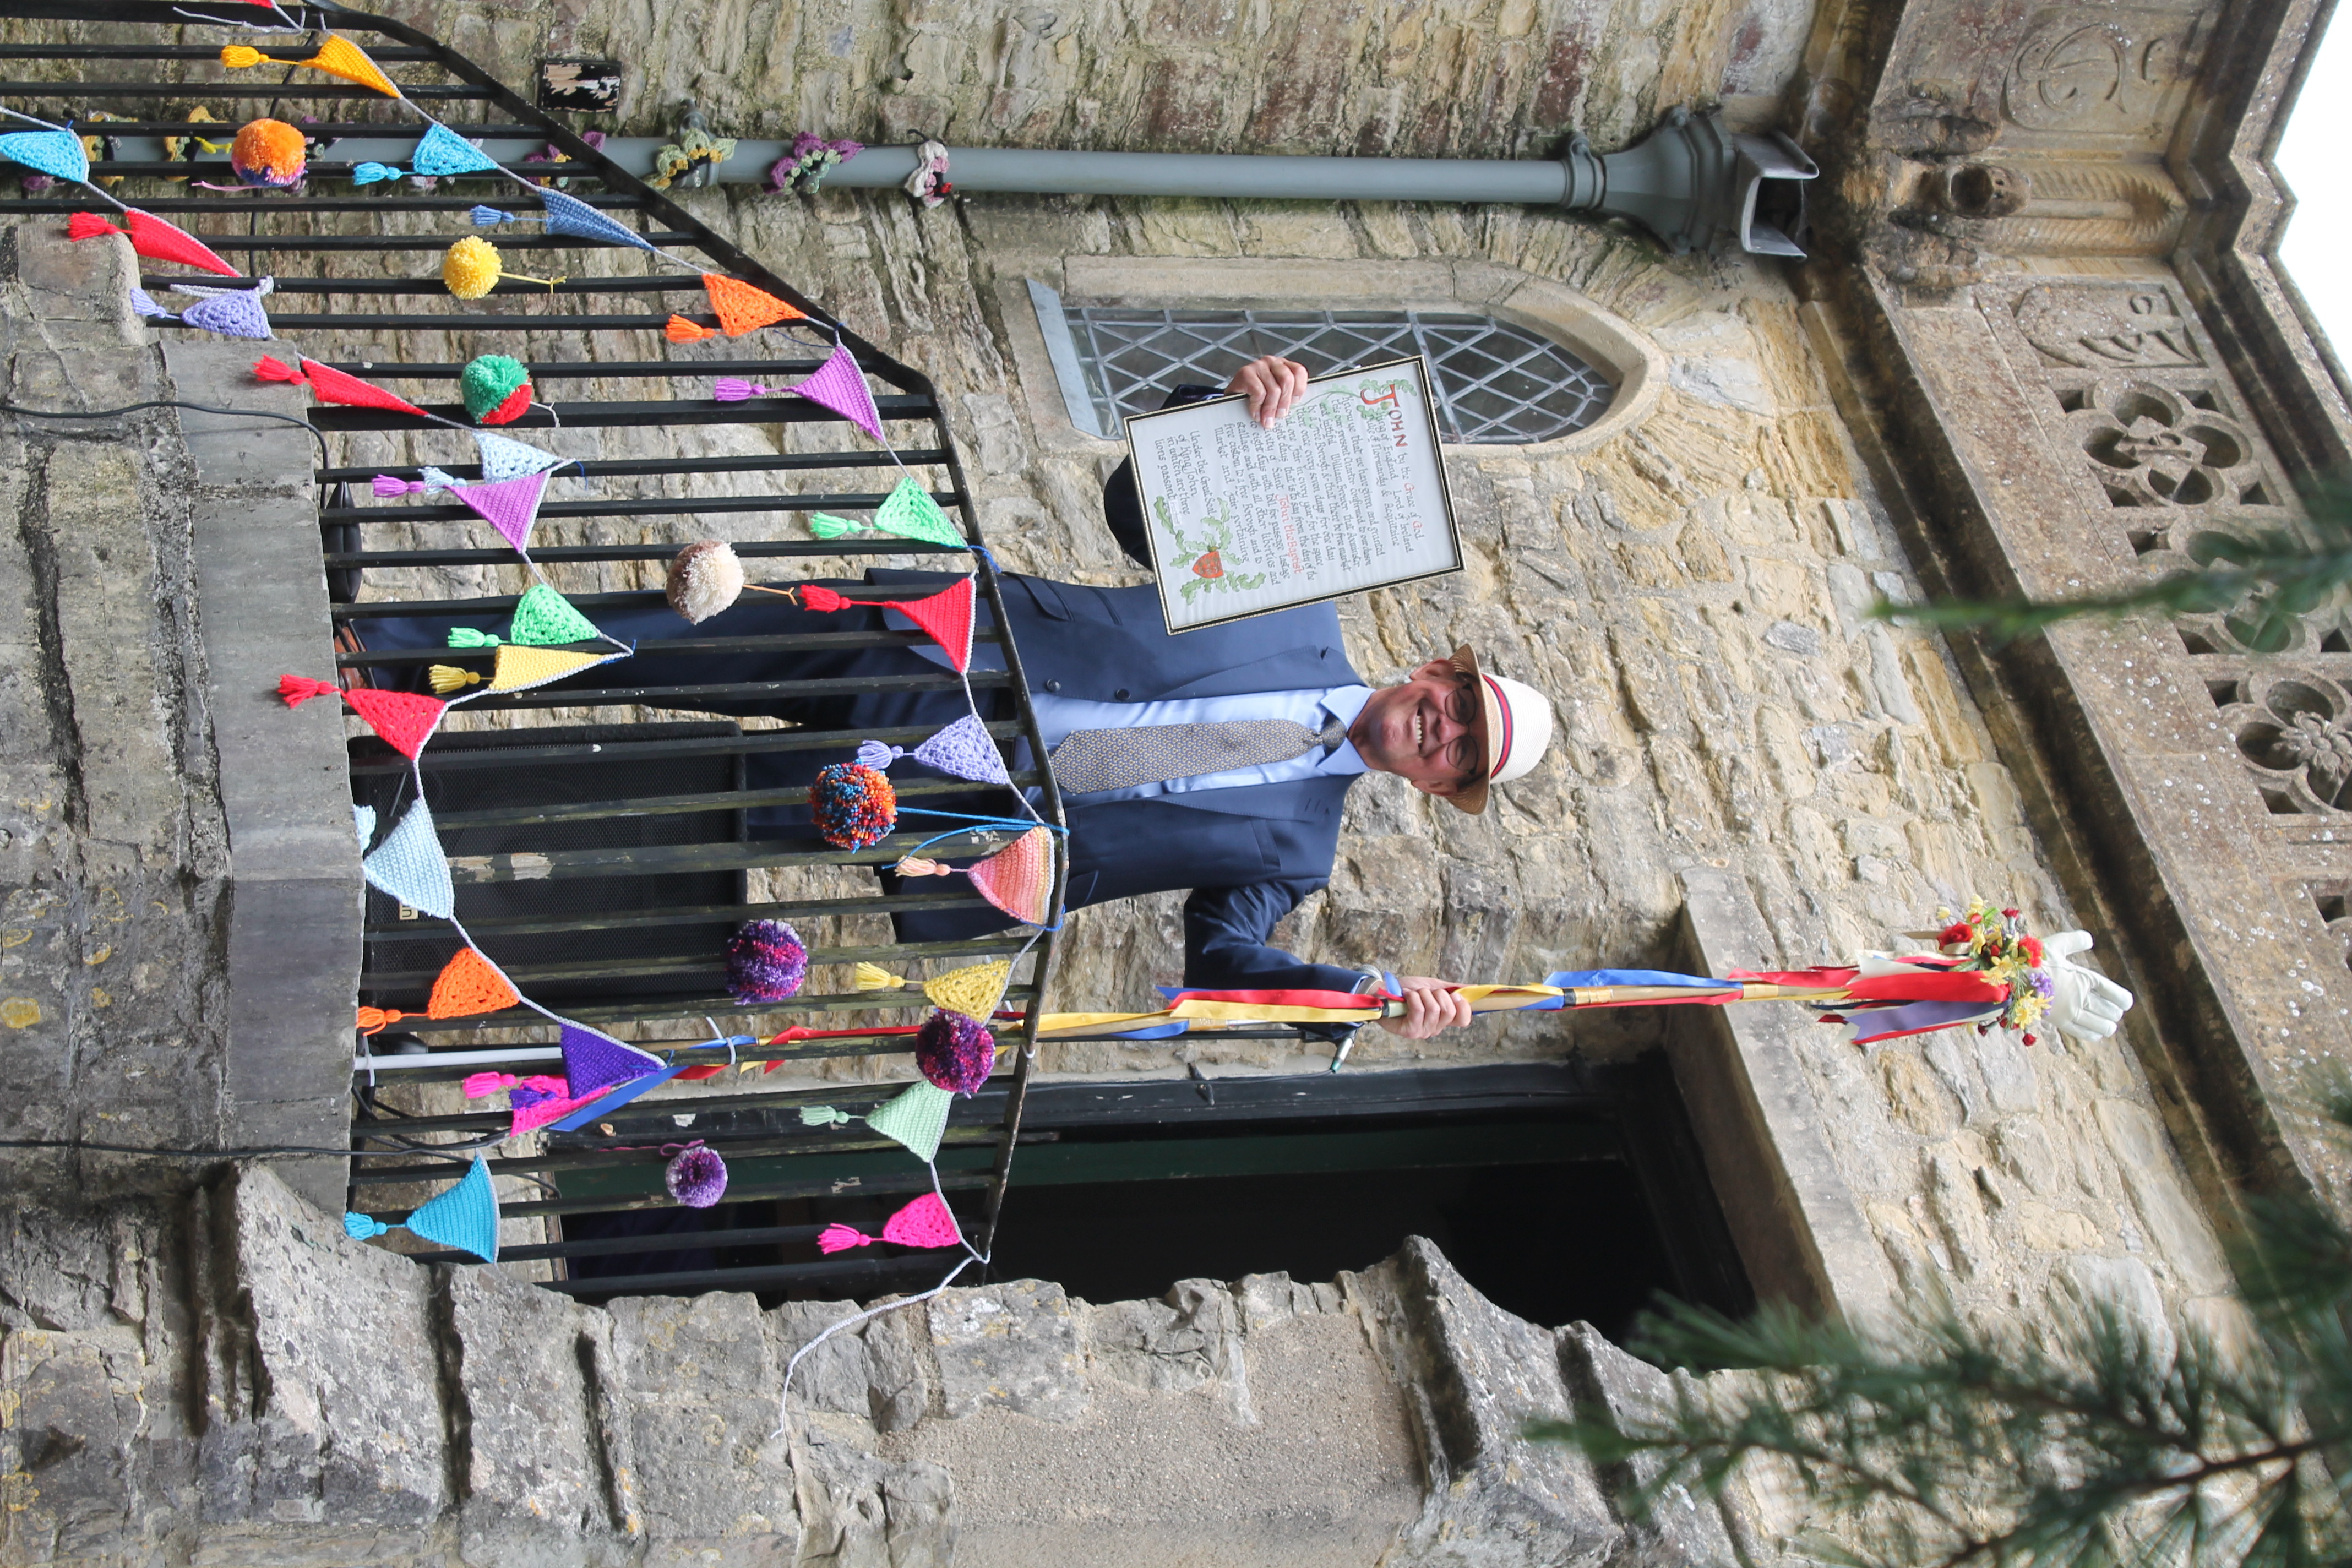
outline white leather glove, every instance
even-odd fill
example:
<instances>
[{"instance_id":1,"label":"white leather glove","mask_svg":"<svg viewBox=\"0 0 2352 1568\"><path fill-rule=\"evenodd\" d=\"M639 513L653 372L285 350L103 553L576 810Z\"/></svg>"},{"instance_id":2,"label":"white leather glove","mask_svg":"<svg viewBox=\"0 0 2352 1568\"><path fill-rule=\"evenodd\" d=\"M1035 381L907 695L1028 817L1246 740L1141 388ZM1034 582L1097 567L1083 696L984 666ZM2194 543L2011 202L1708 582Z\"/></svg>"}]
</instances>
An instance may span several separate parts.
<instances>
[{"instance_id":1,"label":"white leather glove","mask_svg":"<svg viewBox=\"0 0 2352 1568\"><path fill-rule=\"evenodd\" d=\"M2055 986L2046 1015L2050 1026L2075 1040L2089 1041L2105 1038L2116 1033L2123 1015L2134 1005L2134 994L2095 972L2067 962L2067 955L2090 950L2095 941L2089 933L2077 930L2054 933L2043 941L2044 964Z\"/></svg>"}]
</instances>

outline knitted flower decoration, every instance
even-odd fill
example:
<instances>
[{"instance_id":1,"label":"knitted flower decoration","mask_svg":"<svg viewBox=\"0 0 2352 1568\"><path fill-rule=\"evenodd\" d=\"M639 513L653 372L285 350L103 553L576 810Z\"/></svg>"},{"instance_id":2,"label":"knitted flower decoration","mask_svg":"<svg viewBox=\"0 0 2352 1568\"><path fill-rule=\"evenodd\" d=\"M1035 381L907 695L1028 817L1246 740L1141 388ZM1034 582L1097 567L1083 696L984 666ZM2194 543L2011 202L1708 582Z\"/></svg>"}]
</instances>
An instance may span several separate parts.
<instances>
[{"instance_id":1,"label":"knitted flower decoration","mask_svg":"<svg viewBox=\"0 0 2352 1568\"><path fill-rule=\"evenodd\" d=\"M820 772L808 795L813 820L820 835L829 843L845 849L864 849L878 842L895 828L897 813L896 792L887 774L859 763L830 764Z\"/></svg>"},{"instance_id":2,"label":"knitted flower decoration","mask_svg":"<svg viewBox=\"0 0 2352 1568\"><path fill-rule=\"evenodd\" d=\"M795 994L805 979L808 964L807 950L792 927L779 921L759 920L744 922L726 944L725 954L730 991L739 1004L748 1005L781 1002Z\"/></svg>"},{"instance_id":3,"label":"knitted flower decoration","mask_svg":"<svg viewBox=\"0 0 2352 1568\"><path fill-rule=\"evenodd\" d=\"M971 1095L986 1083L995 1060L994 1040L989 1030L974 1019L942 1010L934 1012L920 1028L916 1037L915 1061L923 1077L935 1087L952 1093Z\"/></svg>"}]
</instances>

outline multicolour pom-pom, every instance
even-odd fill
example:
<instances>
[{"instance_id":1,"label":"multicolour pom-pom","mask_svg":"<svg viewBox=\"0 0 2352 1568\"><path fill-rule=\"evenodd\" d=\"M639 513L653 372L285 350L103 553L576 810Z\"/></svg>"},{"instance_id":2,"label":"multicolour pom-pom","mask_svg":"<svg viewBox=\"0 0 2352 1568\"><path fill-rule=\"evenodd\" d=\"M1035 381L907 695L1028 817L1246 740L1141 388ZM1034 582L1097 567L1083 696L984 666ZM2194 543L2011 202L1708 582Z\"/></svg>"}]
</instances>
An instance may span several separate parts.
<instances>
[{"instance_id":1,"label":"multicolour pom-pom","mask_svg":"<svg viewBox=\"0 0 2352 1568\"><path fill-rule=\"evenodd\" d=\"M915 1059L919 1069L931 1085L951 1093L971 1095L984 1085L994 1066L995 1046L992 1035L978 1022L961 1015L938 1010L922 1025L916 1037Z\"/></svg>"},{"instance_id":2,"label":"multicolour pom-pom","mask_svg":"<svg viewBox=\"0 0 2352 1568\"><path fill-rule=\"evenodd\" d=\"M296 126L268 118L253 121L241 127L233 140L229 156L230 168L245 184L283 189L301 182L307 164L306 138Z\"/></svg>"},{"instance_id":3,"label":"multicolour pom-pom","mask_svg":"<svg viewBox=\"0 0 2352 1568\"><path fill-rule=\"evenodd\" d=\"M796 994L805 979L808 964L807 951L793 928L780 921L760 920L744 922L729 941L725 952L729 987L737 1003L746 1005L782 1002Z\"/></svg>"},{"instance_id":4,"label":"multicolour pom-pom","mask_svg":"<svg viewBox=\"0 0 2352 1568\"><path fill-rule=\"evenodd\" d=\"M671 1160L665 1172L665 1184L671 1196L682 1205L700 1209L715 1206L723 1197L728 1184L728 1172L724 1161L716 1152L698 1142L684 1149Z\"/></svg>"},{"instance_id":5,"label":"multicolour pom-pom","mask_svg":"<svg viewBox=\"0 0 2352 1568\"><path fill-rule=\"evenodd\" d=\"M471 360L460 375L460 395L470 417L483 425L504 425L520 416L530 405L534 393L527 366L507 355L485 354Z\"/></svg>"},{"instance_id":6,"label":"multicolour pom-pom","mask_svg":"<svg viewBox=\"0 0 2352 1568\"><path fill-rule=\"evenodd\" d=\"M878 842L895 828L897 807L895 788L886 774L863 763L833 763L821 771L810 790L809 800L814 826L827 842L844 849L863 849Z\"/></svg>"}]
</instances>

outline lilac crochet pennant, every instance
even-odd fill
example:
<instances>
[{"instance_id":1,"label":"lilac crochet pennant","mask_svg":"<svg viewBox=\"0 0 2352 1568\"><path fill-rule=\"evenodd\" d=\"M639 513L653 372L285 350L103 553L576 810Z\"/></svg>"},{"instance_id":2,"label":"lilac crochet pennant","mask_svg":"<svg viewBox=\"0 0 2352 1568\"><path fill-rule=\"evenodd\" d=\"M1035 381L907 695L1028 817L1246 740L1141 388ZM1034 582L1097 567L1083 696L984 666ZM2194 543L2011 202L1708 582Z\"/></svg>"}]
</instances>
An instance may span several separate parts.
<instances>
[{"instance_id":1,"label":"lilac crochet pennant","mask_svg":"<svg viewBox=\"0 0 2352 1568\"><path fill-rule=\"evenodd\" d=\"M955 776L979 782L1009 784L1011 781L997 746L978 716L967 715L933 734L910 752L873 741L860 742L857 761L870 767L886 768L899 756L912 755L916 761Z\"/></svg>"},{"instance_id":2,"label":"lilac crochet pennant","mask_svg":"<svg viewBox=\"0 0 2352 1568\"><path fill-rule=\"evenodd\" d=\"M449 870L428 807L420 797L374 850L362 858L364 879L402 903L438 918L450 919L454 911L454 889Z\"/></svg>"},{"instance_id":3,"label":"lilac crochet pennant","mask_svg":"<svg viewBox=\"0 0 2352 1568\"><path fill-rule=\"evenodd\" d=\"M181 322L227 336L270 341L274 336L257 290L238 289L223 291L197 300L179 313Z\"/></svg>"},{"instance_id":4,"label":"lilac crochet pennant","mask_svg":"<svg viewBox=\"0 0 2352 1568\"><path fill-rule=\"evenodd\" d=\"M545 209L545 222L548 232L608 243L629 246L659 254L656 247L631 229L582 200L550 187L538 193Z\"/></svg>"},{"instance_id":5,"label":"lilac crochet pennant","mask_svg":"<svg viewBox=\"0 0 2352 1568\"><path fill-rule=\"evenodd\" d=\"M572 1098L577 1100L661 1069L665 1064L657 1058L583 1026L565 1022L560 1028L565 1076Z\"/></svg>"},{"instance_id":6,"label":"lilac crochet pennant","mask_svg":"<svg viewBox=\"0 0 2352 1568\"><path fill-rule=\"evenodd\" d=\"M458 486L451 492L459 501L492 524L519 551L526 551L547 481L545 473L539 473L481 484Z\"/></svg>"},{"instance_id":7,"label":"lilac crochet pennant","mask_svg":"<svg viewBox=\"0 0 2352 1568\"><path fill-rule=\"evenodd\" d=\"M0 133L0 156L59 179L85 184L90 173L87 154L79 137L68 132L45 130Z\"/></svg>"},{"instance_id":8,"label":"lilac crochet pennant","mask_svg":"<svg viewBox=\"0 0 2352 1568\"><path fill-rule=\"evenodd\" d=\"M877 441L884 437L877 410L862 372L846 348L837 343L825 362L799 384L790 389L793 395L814 401L851 421Z\"/></svg>"}]
</instances>

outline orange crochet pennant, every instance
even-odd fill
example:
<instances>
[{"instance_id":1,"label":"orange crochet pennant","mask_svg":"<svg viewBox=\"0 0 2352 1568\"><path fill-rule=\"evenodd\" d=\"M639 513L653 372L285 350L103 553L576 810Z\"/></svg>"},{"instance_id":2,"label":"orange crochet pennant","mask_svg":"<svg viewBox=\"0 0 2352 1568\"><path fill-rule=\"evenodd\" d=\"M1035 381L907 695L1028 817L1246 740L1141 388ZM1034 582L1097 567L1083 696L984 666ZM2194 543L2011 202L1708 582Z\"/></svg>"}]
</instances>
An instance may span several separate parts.
<instances>
[{"instance_id":1,"label":"orange crochet pennant","mask_svg":"<svg viewBox=\"0 0 2352 1568\"><path fill-rule=\"evenodd\" d=\"M520 1004L520 996L509 981L478 952L468 946L460 950L446 964L432 988L425 1013L426 1017L439 1019L496 1013Z\"/></svg>"},{"instance_id":2,"label":"orange crochet pennant","mask_svg":"<svg viewBox=\"0 0 2352 1568\"><path fill-rule=\"evenodd\" d=\"M723 331L730 337L740 336L780 321L806 319L805 312L748 283L721 275L704 274L701 281Z\"/></svg>"}]
</instances>

